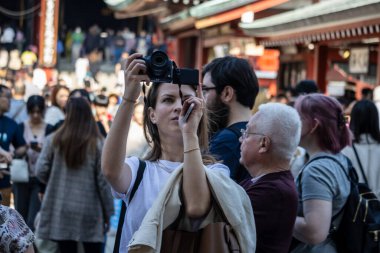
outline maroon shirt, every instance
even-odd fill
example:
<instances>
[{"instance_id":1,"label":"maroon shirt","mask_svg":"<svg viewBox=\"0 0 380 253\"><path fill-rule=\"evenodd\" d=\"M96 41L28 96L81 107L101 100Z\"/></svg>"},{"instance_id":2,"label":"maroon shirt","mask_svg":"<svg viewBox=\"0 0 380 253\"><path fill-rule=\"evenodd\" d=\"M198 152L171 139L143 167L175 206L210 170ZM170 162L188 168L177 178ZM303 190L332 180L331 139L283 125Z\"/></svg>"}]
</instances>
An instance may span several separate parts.
<instances>
[{"instance_id":1,"label":"maroon shirt","mask_svg":"<svg viewBox=\"0 0 380 253\"><path fill-rule=\"evenodd\" d=\"M267 174L260 178L254 183L249 179L242 181L240 184L246 191L250 198L253 210L256 226L257 242L256 253L270 252L271 253L287 253L292 239L293 229L297 213L298 197L293 177L290 171L284 171L280 172Z\"/></svg>"}]
</instances>

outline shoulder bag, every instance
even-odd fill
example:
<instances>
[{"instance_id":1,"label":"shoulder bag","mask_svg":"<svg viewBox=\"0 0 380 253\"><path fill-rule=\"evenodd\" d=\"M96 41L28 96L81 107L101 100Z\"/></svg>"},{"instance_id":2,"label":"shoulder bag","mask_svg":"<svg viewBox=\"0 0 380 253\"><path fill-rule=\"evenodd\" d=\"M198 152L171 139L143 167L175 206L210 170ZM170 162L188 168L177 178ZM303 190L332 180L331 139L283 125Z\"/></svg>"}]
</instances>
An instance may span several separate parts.
<instances>
[{"instance_id":1,"label":"shoulder bag","mask_svg":"<svg viewBox=\"0 0 380 253\"><path fill-rule=\"evenodd\" d=\"M17 183L25 183L29 182L29 175L28 164L26 160L24 159L13 159L11 164L10 167L10 178L12 182Z\"/></svg>"}]
</instances>

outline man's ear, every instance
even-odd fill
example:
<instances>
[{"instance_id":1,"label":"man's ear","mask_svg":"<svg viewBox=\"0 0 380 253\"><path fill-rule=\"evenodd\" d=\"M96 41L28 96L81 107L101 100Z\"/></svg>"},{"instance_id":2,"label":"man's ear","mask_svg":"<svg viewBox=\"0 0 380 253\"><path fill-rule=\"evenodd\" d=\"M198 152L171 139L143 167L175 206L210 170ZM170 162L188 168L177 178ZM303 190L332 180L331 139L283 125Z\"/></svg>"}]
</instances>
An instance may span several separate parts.
<instances>
[{"instance_id":1,"label":"man's ear","mask_svg":"<svg viewBox=\"0 0 380 253\"><path fill-rule=\"evenodd\" d=\"M156 120L155 112L153 108L151 106L150 108L149 106L148 111L149 118L153 124L156 124L157 121Z\"/></svg>"},{"instance_id":2,"label":"man's ear","mask_svg":"<svg viewBox=\"0 0 380 253\"><path fill-rule=\"evenodd\" d=\"M263 153L268 152L271 146L271 141L269 137L265 136L264 135L259 143L260 147L259 149L259 153Z\"/></svg>"},{"instance_id":3,"label":"man's ear","mask_svg":"<svg viewBox=\"0 0 380 253\"><path fill-rule=\"evenodd\" d=\"M235 94L235 90L230 86L228 85L223 88L225 89L223 89L220 97L223 102L226 103L231 102Z\"/></svg>"}]
</instances>

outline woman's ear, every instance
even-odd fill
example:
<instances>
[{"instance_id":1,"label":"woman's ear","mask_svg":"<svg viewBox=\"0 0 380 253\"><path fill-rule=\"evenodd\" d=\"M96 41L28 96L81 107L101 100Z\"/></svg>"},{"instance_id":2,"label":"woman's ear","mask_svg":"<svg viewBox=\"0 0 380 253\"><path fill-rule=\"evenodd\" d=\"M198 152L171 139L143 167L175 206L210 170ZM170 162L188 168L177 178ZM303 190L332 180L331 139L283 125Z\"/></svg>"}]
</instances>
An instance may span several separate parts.
<instances>
[{"instance_id":1,"label":"woman's ear","mask_svg":"<svg viewBox=\"0 0 380 253\"><path fill-rule=\"evenodd\" d=\"M222 92L220 97L222 101L226 103L231 102L231 101L235 94L235 90L230 86L228 85L226 86L225 86Z\"/></svg>"},{"instance_id":2,"label":"woman's ear","mask_svg":"<svg viewBox=\"0 0 380 253\"><path fill-rule=\"evenodd\" d=\"M156 122L156 117L154 109L151 107L150 108L149 106L148 111L149 118L153 124L156 124L157 120Z\"/></svg>"},{"instance_id":3,"label":"woman's ear","mask_svg":"<svg viewBox=\"0 0 380 253\"><path fill-rule=\"evenodd\" d=\"M314 118L313 121L313 126L309 133L314 133L320 124L319 120Z\"/></svg>"}]
</instances>

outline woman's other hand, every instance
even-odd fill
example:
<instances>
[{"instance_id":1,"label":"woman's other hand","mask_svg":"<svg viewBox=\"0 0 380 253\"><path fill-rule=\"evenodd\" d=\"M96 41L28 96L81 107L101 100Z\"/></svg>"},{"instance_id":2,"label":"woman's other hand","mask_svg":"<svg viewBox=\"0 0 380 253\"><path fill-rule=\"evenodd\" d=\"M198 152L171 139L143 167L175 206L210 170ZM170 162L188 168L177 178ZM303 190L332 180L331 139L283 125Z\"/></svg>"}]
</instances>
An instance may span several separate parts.
<instances>
[{"instance_id":1,"label":"woman's other hand","mask_svg":"<svg viewBox=\"0 0 380 253\"><path fill-rule=\"evenodd\" d=\"M180 112L179 123L180 127L183 134L195 133L196 135L199 124L204 112L204 108L205 104L202 92L201 86L199 86L197 90L197 96L195 97L191 97L187 99L184 101L181 113ZM185 114L186 116L188 110L191 106L191 104L195 104L191 112L186 121L185 120Z\"/></svg>"}]
</instances>

